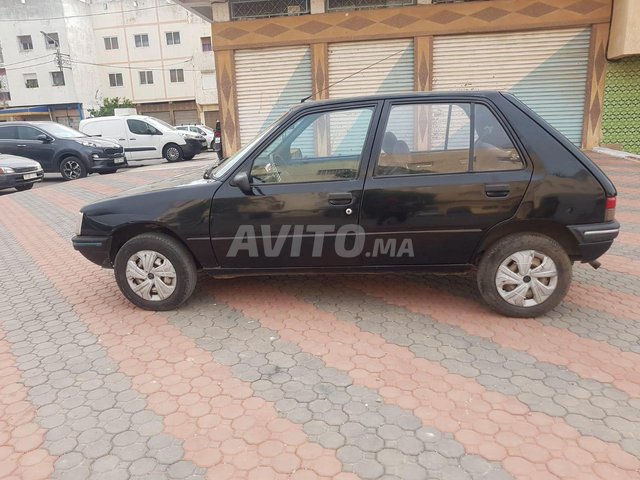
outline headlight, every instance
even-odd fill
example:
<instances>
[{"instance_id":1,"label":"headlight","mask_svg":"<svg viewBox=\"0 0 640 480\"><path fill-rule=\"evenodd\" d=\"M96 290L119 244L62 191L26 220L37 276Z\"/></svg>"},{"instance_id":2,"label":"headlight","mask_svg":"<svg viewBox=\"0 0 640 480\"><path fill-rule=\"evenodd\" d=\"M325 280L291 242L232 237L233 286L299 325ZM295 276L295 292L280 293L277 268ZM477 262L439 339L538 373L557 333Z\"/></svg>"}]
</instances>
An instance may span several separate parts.
<instances>
[{"instance_id":1,"label":"headlight","mask_svg":"<svg viewBox=\"0 0 640 480\"><path fill-rule=\"evenodd\" d=\"M80 236L82 231L82 226L84 215L82 212L79 212L77 220L76 227L75 231L76 235Z\"/></svg>"},{"instance_id":2,"label":"headlight","mask_svg":"<svg viewBox=\"0 0 640 480\"><path fill-rule=\"evenodd\" d=\"M85 146L94 148L98 148L100 146L94 142L83 140L75 140L79 143Z\"/></svg>"},{"instance_id":3,"label":"headlight","mask_svg":"<svg viewBox=\"0 0 640 480\"><path fill-rule=\"evenodd\" d=\"M15 173L15 172L12 168L6 167L0 167L0 175L4 174L8 174Z\"/></svg>"}]
</instances>

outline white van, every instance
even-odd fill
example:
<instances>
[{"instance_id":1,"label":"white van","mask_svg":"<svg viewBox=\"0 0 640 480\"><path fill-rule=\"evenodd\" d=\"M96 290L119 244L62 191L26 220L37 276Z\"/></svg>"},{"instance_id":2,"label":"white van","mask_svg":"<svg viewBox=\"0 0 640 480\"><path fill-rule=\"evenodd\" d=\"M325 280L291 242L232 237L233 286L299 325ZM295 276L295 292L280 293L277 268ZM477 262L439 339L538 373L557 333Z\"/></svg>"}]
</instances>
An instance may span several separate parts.
<instances>
[{"instance_id":1,"label":"white van","mask_svg":"<svg viewBox=\"0 0 640 480\"><path fill-rule=\"evenodd\" d=\"M164 158L171 162L191 159L203 149L197 135L177 130L168 124L153 117L142 115L130 115L128 116L115 116L92 118L81 121L79 129L85 134L114 140L124 147L127 160L131 161Z\"/></svg>"}]
</instances>

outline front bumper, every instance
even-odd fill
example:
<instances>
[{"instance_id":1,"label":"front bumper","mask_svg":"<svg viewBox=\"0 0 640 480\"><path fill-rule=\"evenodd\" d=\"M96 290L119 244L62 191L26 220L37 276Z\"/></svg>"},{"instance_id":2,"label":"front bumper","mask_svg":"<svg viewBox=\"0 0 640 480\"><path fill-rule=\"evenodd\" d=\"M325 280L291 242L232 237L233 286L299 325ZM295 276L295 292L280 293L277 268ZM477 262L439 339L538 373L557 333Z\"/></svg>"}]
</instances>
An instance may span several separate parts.
<instances>
[{"instance_id":1,"label":"front bumper","mask_svg":"<svg viewBox=\"0 0 640 480\"><path fill-rule=\"evenodd\" d=\"M186 145L180 147L183 149L183 154L185 157L195 155L202 151L202 146L199 140L193 139L185 139Z\"/></svg>"},{"instance_id":2,"label":"front bumper","mask_svg":"<svg viewBox=\"0 0 640 480\"><path fill-rule=\"evenodd\" d=\"M620 225L617 221L603 223L567 226L577 240L582 262L590 262L597 259L608 251L616 237L619 235Z\"/></svg>"},{"instance_id":3,"label":"front bumper","mask_svg":"<svg viewBox=\"0 0 640 480\"><path fill-rule=\"evenodd\" d=\"M18 187L43 181L44 174L43 170L38 170L31 172L23 172L10 174L6 174L0 175L0 190L5 189ZM37 176L34 178L24 178L29 176L33 175L34 174Z\"/></svg>"},{"instance_id":4,"label":"front bumper","mask_svg":"<svg viewBox=\"0 0 640 480\"><path fill-rule=\"evenodd\" d=\"M99 151L93 151L87 155L88 169L90 172L113 171L117 169L127 167L127 162L124 151L112 154L97 150Z\"/></svg>"},{"instance_id":5,"label":"front bumper","mask_svg":"<svg viewBox=\"0 0 640 480\"><path fill-rule=\"evenodd\" d=\"M86 258L90 261L102 267L111 268L112 264L109 254L111 245L111 241L110 237L100 237L77 235L72 238L72 242L74 249L78 251Z\"/></svg>"}]
</instances>

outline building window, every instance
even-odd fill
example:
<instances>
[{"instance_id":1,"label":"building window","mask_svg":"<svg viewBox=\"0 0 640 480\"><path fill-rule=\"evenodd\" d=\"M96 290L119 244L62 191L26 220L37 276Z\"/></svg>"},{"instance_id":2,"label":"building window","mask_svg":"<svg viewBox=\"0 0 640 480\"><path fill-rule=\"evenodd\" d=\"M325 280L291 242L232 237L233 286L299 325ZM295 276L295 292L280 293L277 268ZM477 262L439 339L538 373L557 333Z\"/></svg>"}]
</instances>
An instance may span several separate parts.
<instances>
[{"instance_id":1,"label":"building window","mask_svg":"<svg viewBox=\"0 0 640 480\"><path fill-rule=\"evenodd\" d=\"M166 32L166 39L167 45L171 46L172 45L180 45L181 43L180 32Z\"/></svg>"},{"instance_id":2,"label":"building window","mask_svg":"<svg viewBox=\"0 0 640 480\"><path fill-rule=\"evenodd\" d=\"M230 15L232 20L239 20L283 16L294 16L310 13L310 0L230 0L229 4L230 8Z\"/></svg>"},{"instance_id":3,"label":"building window","mask_svg":"<svg viewBox=\"0 0 640 480\"><path fill-rule=\"evenodd\" d=\"M104 39L105 49L108 50L115 50L119 49L118 37L105 37Z\"/></svg>"},{"instance_id":4,"label":"building window","mask_svg":"<svg viewBox=\"0 0 640 480\"><path fill-rule=\"evenodd\" d=\"M18 40L21 52L22 51L29 51L33 50L33 46L32 39L30 35L26 35L22 36L18 36Z\"/></svg>"},{"instance_id":5,"label":"building window","mask_svg":"<svg viewBox=\"0 0 640 480\"><path fill-rule=\"evenodd\" d=\"M111 73L113 74L109 74L109 82L111 87L122 87L123 85L123 77L122 73Z\"/></svg>"},{"instance_id":6,"label":"building window","mask_svg":"<svg viewBox=\"0 0 640 480\"><path fill-rule=\"evenodd\" d=\"M149 39L148 34L136 34L138 35L134 35L135 47L139 48L144 47L149 47Z\"/></svg>"},{"instance_id":7,"label":"building window","mask_svg":"<svg viewBox=\"0 0 640 480\"><path fill-rule=\"evenodd\" d=\"M55 86L64 86L65 82L64 73L59 71L54 71L56 72L51 72L52 85Z\"/></svg>"},{"instance_id":8,"label":"building window","mask_svg":"<svg viewBox=\"0 0 640 480\"><path fill-rule=\"evenodd\" d=\"M202 72L201 76L202 82L202 89L205 90L211 90L216 89L216 81L215 72Z\"/></svg>"},{"instance_id":9,"label":"building window","mask_svg":"<svg viewBox=\"0 0 640 480\"><path fill-rule=\"evenodd\" d=\"M43 36L45 37L46 47L48 49L56 49L59 45L59 37L58 33L47 33Z\"/></svg>"},{"instance_id":10,"label":"building window","mask_svg":"<svg viewBox=\"0 0 640 480\"><path fill-rule=\"evenodd\" d=\"M204 52L208 52L212 51L212 42L211 37L201 37L202 51Z\"/></svg>"},{"instance_id":11,"label":"building window","mask_svg":"<svg viewBox=\"0 0 640 480\"><path fill-rule=\"evenodd\" d=\"M416 5L416 0L326 0L326 11L337 11L356 10L376 8L395 7L399 6L412 5Z\"/></svg>"},{"instance_id":12,"label":"building window","mask_svg":"<svg viewBox=\"0 0 640 480\"><path fill-rule=\"evenodd\" d=\"M29 89L34 88L38 88L39 86L38 80L36 74L34 73L30 73L28 74L24 74L25 86Z\"/></svg>"},{"instance_id":13,"label":"building window","mask_svg":"<svg viewBox=\"0 0 640 480\"><path fill-rule=\"evenodd\" d=\"M171 69L170 72L170 79L171 83L180 83L184 82L184 70L182 69Z\"/></svg>"},{"instance_id":14,"label":"building window","mask_svg":"<svg viewBox=\"0 0 640 480\"><path fill-rule=\"evenodd\" d=\"M154 83L153 76L153 71L140 71L139 74L140 80L140 84L143 85L150 85Z\"/></svg>"}]
</instances>

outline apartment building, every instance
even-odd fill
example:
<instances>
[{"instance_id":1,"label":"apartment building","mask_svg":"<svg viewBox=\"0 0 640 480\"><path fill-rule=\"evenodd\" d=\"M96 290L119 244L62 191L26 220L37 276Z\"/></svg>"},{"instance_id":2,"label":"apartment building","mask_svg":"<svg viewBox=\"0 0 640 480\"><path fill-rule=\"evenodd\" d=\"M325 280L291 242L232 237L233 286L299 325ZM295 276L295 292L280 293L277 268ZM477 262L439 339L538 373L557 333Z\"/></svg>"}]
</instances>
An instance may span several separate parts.
<instances>
[{"instance_id":1,"label":"apartment building","mask_svg":"<svg viewBox=\"0 0 640 480\"><path fill-rule=\"evenodd\" d=\"M211 29L208 23L196 15L166 0L111 1L107 0L4 0L0 5L0 106L0 120L25 119L52 119L74 127L107 97L125 97L137 104L139 112L153 115L172 123L186 122L216 124L218 106L214 61L211 51Z\"/></svg>"}]
</instances>

